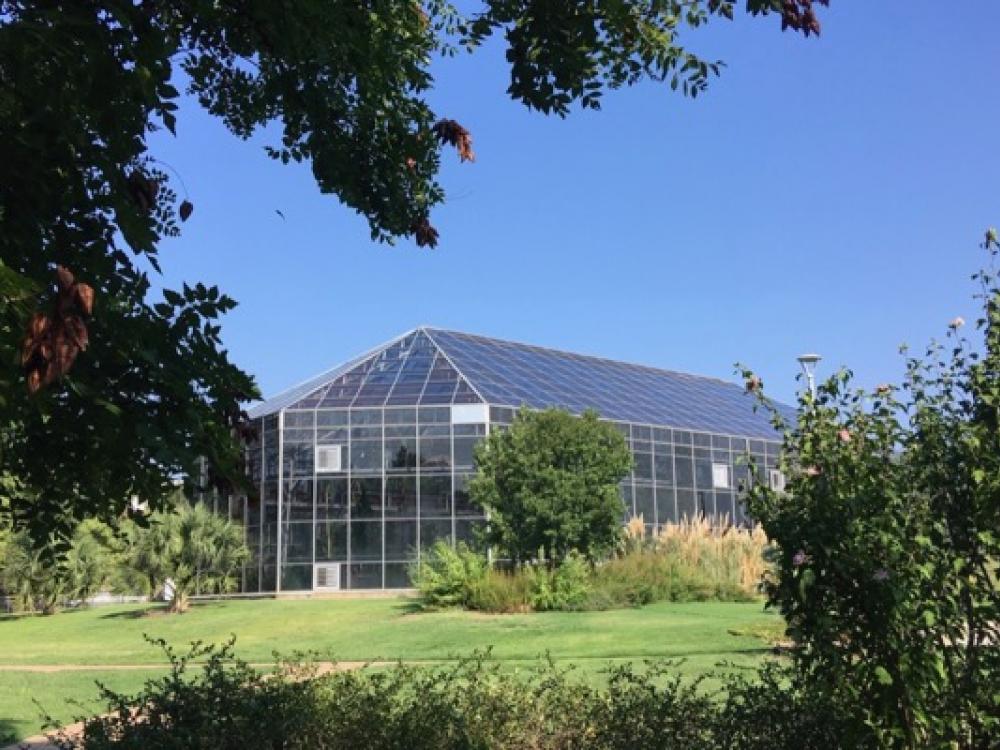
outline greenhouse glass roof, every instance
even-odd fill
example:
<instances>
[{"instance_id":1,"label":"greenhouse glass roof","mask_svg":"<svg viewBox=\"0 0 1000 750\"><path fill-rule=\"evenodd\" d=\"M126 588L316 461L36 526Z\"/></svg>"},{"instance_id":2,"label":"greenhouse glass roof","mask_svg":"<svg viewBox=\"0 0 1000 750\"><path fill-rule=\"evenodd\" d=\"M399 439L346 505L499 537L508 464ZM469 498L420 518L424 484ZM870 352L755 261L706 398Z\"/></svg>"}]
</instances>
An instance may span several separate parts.
<instances>
[{"instance_id":1,"label":"greenhouse glass roof","mask_svg":"<svg viewBox=\"0 0 1000 750\"><path fill-rule=\"evenodd\" d=\"M256 418L286 408L318 408L485 403L502 406L542 408L559 407L576 414L592 408L607 419L770 439L777 437L766 413L753 411L753 399L738 385L716 379L423 326L252 408L249 415ZM779 404L780 409L791 417L792 409Z\"/></svg>"}]
</instances>

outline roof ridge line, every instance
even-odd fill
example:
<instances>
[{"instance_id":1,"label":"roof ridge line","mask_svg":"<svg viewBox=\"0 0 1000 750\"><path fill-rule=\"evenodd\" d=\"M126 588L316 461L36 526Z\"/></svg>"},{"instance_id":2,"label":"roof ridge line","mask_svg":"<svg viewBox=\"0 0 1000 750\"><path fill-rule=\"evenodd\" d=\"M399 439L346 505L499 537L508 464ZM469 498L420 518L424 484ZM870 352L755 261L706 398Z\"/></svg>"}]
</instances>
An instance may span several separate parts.
<instances>
[{"instance_id":1,"label":"roof ridge line","mask_svg":"<svg viewBox=\"0 0 1000 750\"><path fill-rule=\"evenodd\" d=\"M619 366L623 365L645 369L655 372L681 376L702 380L711 380L722 384L740 388L739 384L716 376L697 374L680 370L675 370L601 356L570 351L568 350L489 336L450 329L422 326L426 333L426 328L445 333L479 339L502 344L507 344L562 355L593 360Z\"/></svg>"}]
</instances>

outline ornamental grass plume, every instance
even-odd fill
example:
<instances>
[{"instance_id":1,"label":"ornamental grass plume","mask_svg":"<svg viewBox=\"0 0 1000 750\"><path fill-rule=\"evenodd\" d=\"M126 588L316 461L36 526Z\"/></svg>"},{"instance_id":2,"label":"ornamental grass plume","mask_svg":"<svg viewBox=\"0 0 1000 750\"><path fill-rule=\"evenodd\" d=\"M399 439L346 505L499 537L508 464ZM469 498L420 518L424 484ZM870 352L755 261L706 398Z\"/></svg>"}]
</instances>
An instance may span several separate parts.
<instances>
[{"instance_id":1,"label":"ornamental grass plume","mask_svg":"<svg viewBox=\"0 0 1000 750\"><path fill-rule=\"evenodd\" d=\"M715 584L733 586L749 594L759 593L761 579L766 571L765 552L769 544L766 534L759 527L741 528L729 524L728 516L723 516L718 524L714 524L702 514L684 518L679 523L668 523L661 526L654 542L655 553L677 558L680 564L704 574Z\"/></svg>"}]
</instances>

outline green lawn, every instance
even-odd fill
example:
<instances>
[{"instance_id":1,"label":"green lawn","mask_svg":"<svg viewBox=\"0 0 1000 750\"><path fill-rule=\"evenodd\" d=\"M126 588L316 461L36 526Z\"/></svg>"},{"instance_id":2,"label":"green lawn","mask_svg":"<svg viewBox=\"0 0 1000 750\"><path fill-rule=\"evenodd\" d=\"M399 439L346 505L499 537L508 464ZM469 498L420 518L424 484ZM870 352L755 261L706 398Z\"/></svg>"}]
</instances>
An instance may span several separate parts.
<instances>
[{"instance_id":1,"label":"green lawn","mask_svg":"<svg viewBox=\"0 0 1000 750\"><path fill-rule=\"evenodd\" d=\"M99 667L114 664L148 665L154 670L165 662L161 652L144 641L143 634L163 638L181 648L191 641L218 642L236 634L238 656L252 662L271 662L273 652L313 651L326 660L357 661L381 660L442 661L492 646L492 655L512 668L527 667L533 659L548 653L559 663L576 665L583 679L596 680L606 665L623 661L666 658L685 660L678 670L691 676L713 670L720 661L731 662L730 669L753 668L769 651L768 643L755 635L781 632L779 617L763 612L761 603L721 603L659 604L637 609L603 612L494 615L461 612L415 613L410 602L401 599L218 601L200 604L183 616L167 615L155 608L139 605L95 608L52 616L0 619L0 665L94 665L94 671L50 673L0 672L0 728L22 736L38 729L37 708L30 702L33 695L56 717L64 720L82 712L64 705L69 696L86 701L94 696L93 679L100 679L116 689L134 689L156 671L109 672ZM83 712L95 709L91 702Z\"/></svg>"}]
</instances>

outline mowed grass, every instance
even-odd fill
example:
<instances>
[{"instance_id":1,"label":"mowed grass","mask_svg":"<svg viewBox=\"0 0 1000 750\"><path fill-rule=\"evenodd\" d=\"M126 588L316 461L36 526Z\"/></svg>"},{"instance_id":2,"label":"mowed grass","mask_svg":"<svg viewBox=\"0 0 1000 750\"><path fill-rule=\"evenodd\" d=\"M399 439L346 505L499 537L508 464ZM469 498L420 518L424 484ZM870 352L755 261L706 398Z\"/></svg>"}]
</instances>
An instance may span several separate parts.
<instances>
[{"instance_id":1,"label":"mowed grass","mask_svg":"<svg viewBox=\"0 0 1000 750\"><path fill-rule=\"evenodd\" d=\"M0 618L0 736L6 726L20 738L39 729L38 710L30 699L37 698L48 712L62 721L97 710L95 678L118 690L136 690L148 677L161 673L166 661L163 652L143 637L163 638L181 652L192 642L219 643L235 635L237 656L253 663L271 663L275 653L313 652L321 660L361 662L375 661L442 662L490 648L492 657L513 670L528 670L541 657L549 656L561 665L572 665L586 682L598 682L607 666L629 661L679 659L678 671L688 677L718 672L706 685L717 687L728 670L752 669L771 652L766 636L779 636L783 628L779 616L765 612L761 603L664 603L636 609L601 612L494 615L455 611L429 613L415 612L412 601L404 599L307 599L201 602L184 615L167 615L161 608L144 605L104 607L62 613L52 617ZM2 665L92 665L93 671L36 673L2 671ZM113 672L101 668L110 665L144 665L151 670ZM85 702L85 709L65 705L67 697Z\"/></svg>"},{"instance_id":2,"label":"mowed grass","mask_svg":"<svg viewBox=\"0 0 1000 750\"><path fill-rule=\"evenodd\" d=\"M83 671L46 673L0 672L0 745L29 737L42 731L43 716L50 716L62 726L82 716L89 716L108 709L100 702L97 681L118 692L135 692L150 678L164 674L164 669L127 671Z\"/></svg>"},{"instance_id":3,"label":"mowed grass","mask_svg":"<svg viewBox=\"0 0 1000 750\"><path fill-rule=\"evenodd\" d=\"M730 630L749 632L756 626L780 628L780 619L757 603L663 603L642 608L600 612L493 615L456 611L417 613L407 599L304 600L201 602L184 615L165 615L160 607L130 605L65 612L55 616L0 619L0 665L107 664L165 664L162 652L144 640L144 634L181 647L193 641L220 642L235 634L237 655L251 662L270 661L274 652L315 651L327 659L350 661L387 660L442 660L492 646L495 659L526 660L550 653L556 660L678 658L764 651L767 645L753 635L731 635Z\"/></svg>"}]
</instances>

